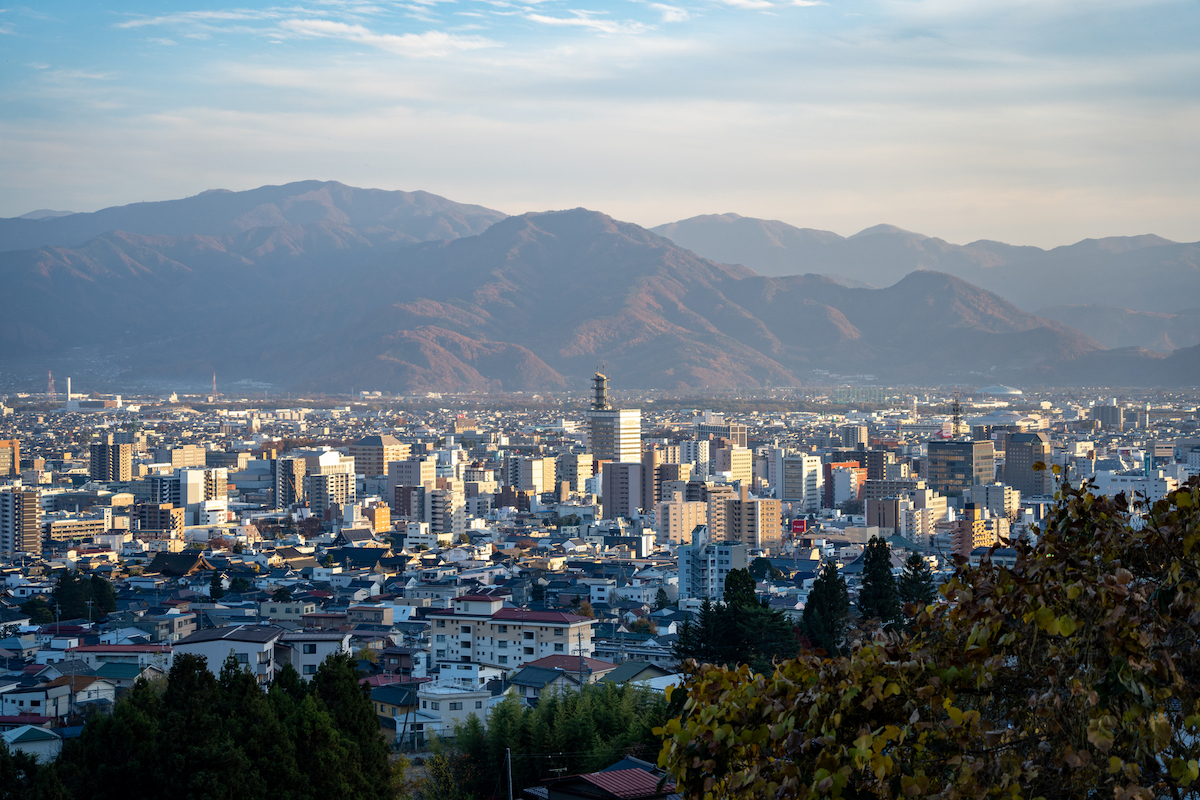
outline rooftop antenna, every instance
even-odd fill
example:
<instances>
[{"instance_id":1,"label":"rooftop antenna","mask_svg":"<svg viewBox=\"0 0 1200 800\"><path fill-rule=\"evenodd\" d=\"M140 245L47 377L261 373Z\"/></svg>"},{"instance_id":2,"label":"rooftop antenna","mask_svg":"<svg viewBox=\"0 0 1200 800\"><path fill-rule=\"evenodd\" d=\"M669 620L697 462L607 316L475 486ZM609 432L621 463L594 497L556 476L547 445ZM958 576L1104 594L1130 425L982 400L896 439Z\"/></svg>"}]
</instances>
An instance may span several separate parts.
<instances>
[{"instance_id":1,"label":"rooftop antenna","mask_svg":"<svg viewBox=\"0 0 1200 800\"><path fill-rule=\"evenodd\" d=\"M48 381L47 398L50 403L54 403L56 399L55 381L52 374L52 370L48 370Z\"/></svg>"},{"instance_id":2,"label":"rooftop antenna","mask_svg":"<svg viewBox=\"0 0 1200 800\"><path fill-rule=\"evenodd\" d=\"M952 438L957 439L960 435L960 431L962 424L962 418L961 391L955 390L953 394L953 398L951 407L952 415Z\"/></svg>"}]
</instances>

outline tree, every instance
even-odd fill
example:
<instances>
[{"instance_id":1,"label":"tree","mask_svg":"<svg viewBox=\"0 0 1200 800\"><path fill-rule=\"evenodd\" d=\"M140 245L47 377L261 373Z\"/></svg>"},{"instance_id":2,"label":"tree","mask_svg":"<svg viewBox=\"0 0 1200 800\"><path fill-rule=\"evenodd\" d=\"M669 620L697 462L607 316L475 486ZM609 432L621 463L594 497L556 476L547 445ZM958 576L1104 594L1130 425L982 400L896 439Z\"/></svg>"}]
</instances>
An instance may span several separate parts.
<instances>
[{"instance_id":1,"label":"tree","mask_svg":"<svg viewBox=\"0 0 1200 800\"><path fill-rule=\"evenodd\" d=\"M20 607L23 613L29 615L32 624L40 625L53 623L55 619L54 612L44 598L40 597L34 597L24 603Z\"/></svg>"},{"instance_id":2,"label":"tree","mask_svg":"<svg viewBox=\"0 0 1200 800\"><path fill-rule=\"evenodd\" d=\"M750 563L749 572L756 582L760 582L769 579L777 579L781 577L783 573L772 565L769 559L759 556Z\"/></svg>"},{"instance_id":3,"label":"tree","mask_svg":"<svg viewBox=\"0 0 1200 800\"><path fill-rule=\"evenodd\" d=\"M291 602L293 598L290 588L286 587L280 587L274 591L271 599L276 602Z\"/></svg>"},{"instance_id":4,"label":"tree","mask_svg":"<svg viewBox=\"0 0 1200 800\"><path fill-rule=\"evenodd\" d=\"M224 597L225 593L223 586L223 577L220 571L214 571L209 587L210 590L209 595L211 599L218 600Z\"/></svg>"},{"instance_id":5,"label":"tree","mask_svg":"<svg viewBox=\"0 0 1200 800\"><path fill-rule=\"evenodd\" d=\"M657 627L651 619L647 618L639 618L630 624L630 632L643 633L651 635L656 635L658 631Z\"/></svg>"},{"instance_id":6,"label":"tree","mask_svg":"<svg viewBox=\"0 0 1200 800\"><path fill-rule=\"evenodd\" d=\"M724 587L724 605L745 608L760 605L756 593L756 584L747 569L734 569L727 574Z\"/></svg>"},{"instance_id":7,"label":"tree","mask_svg":"<svg viewBox=\"0 0 1200 800\"><path fill-rule=\"evenodd\" d=\"M681 713L658 730L667 736L660 756L685 796L884 797L1040 797L1053 800L1109 796L1130 800L1200 797L1196 736L1200 729L1200 483L1195 479L1153 504L1099 496L1067 484L1037 543L1017 542L1015 564L1003 567L986 558L974 566L963 560L941 590L948 600L919 610L909 630L878 630L833 659L805 653L781 666L772 677L754 676L746 669L698 668L669 700Z\"/></svg>"},{"instance_id":8,"label":"tree","mask_svg":"<svg viewBox=\"0 0 1200 800\"><path fill-rule=\"evenodd\" d=\"M901 603L914 603L920 608L932 603L936 596L936 591L933 574L926 559L917 552L912 552L906 560L902 572L897 582L897 589Z\"/></svg>"},{"instance_id":9,"label":"tree","mask_svg":"<svg viewBox=\"0 0 1200 800\"><path fill-rule=\"evenodd\" d=\"M823 566L809 593L802 615L802 630L814 648L822 650L830 654L837 654L841 649L849 621L849 599L845 582L833 561L826 561Z\"/></svg>"},{"instance_id":10,"label":"tree","mask_svg":"<svg viewBox=\"0 0 1200 800\"><path fill-rule=\"evenodd\" d=\"M236 593L243 593L253 591L254 587L252 583L247 578L240 576L235 576L231 582L230 591Z\"/></svg>"},{"instance_id":11,"label":"tree","mask_svg":"<svg viewBox=\"0 0 1200 800\"><path fill-rule=\"evenodd\" d=\"M322 562L322 566L328 568L335 566L335 562L334 557L331 552L325 556Z\"/></svg>"},{"instance_id":12,"label":"tree","mask_svg":"<svg viewBox=\"0 0 1200 800\"><path fill-rule=\"evenodd\" d=\"M886 541L873 535L867 545L862 556L863 562L862 582L857 601L858 611L864 620L879 620L889 625L900 617L900 603L895 579L891 570L891 550Z\"/></svg>"},{"instance_id":13,"label":"tree","mask_svg":"<svg viewBox=\"0 0 1200 800\"><path fill-rule=\"evenodd\" d=\"M668 595L663 587L659 587L656 594L655 605L655 610L661 610L668 607L670 605L670 601Z\"/></svg>"},{"instance_id":14,"label":"tree","mask_svg":"<svg viewBox=\"0 0 1200 800\"><path fill-rule=\"evenodd\" d=\"M579 616L590 618L594 618L595 616L594 610L589 600L583 600L579 605L578 612Z\"/></svg>"},{"instance_id":15,"label":"tree","mask_svg":"<svg viewBox=\"0 0 1200 800\"><path fill-rule=\"evenodd\" d=\"M112 584L101 575L93 574L90 578L90 592L96 608L101 612L106 614L115 611L117 607L117 599L116 592Z\"/></svg>"}]
</instances>

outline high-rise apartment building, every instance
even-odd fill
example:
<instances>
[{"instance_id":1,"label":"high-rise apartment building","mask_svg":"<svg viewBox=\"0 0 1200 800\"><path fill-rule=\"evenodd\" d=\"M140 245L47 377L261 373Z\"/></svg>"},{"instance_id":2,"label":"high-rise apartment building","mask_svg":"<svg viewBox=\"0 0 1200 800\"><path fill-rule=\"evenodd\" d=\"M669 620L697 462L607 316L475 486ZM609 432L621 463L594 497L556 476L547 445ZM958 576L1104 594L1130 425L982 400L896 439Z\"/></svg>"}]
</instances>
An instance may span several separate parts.
<instances>
[{"instance_id":1,"label":"high-rise apartment building","mask_svg":"<svg viewBox=\"0 0 1200 800\"><path fill-rule=\"evenodd\" d=\"M586 413L589 433L589 449L595 460L633 463L641 460L641 428L640 409L615 409L609 404L607 394L608 378L597 372L593 379L593 386L595 394L591 409Z\"/></svg>"},{"instance_id":2,"label":"high-rise apartment building","mask_svg":"<svg viewBox=\"0 0 1200 800\"><path fill-rule=\"evenodd\" d=\"M155 453L156 462L162 464L168 464L174 469L189 467L202 467L207 465L207 449L198 445L188 444L173 448L159 448Z\"/></svg>"},{"instance_id":3,"label":"high-rise apartment building","mask_svg":"<svg viewBox=\"0 0 1200 800\"><path fill-rule=\"evenodd\" d=\"M185 509L168 502L164 503L151 503L137 503L133 508L132 521L136 523L138 530L153 531L169 531L181 536L186 523L185 518Z\"/></svg>"},{"instance_id":4,"label":"high-rise apartment building","mask_svg":"<svg viewBox=\"0 0 1200 800\"><path fill-rule=\"evenodd\" d=\"M747 487L751 485L753 478L753 455L751 451L741 446L732 445L718 447L712 451L712 466L715 473L729 473L730 482L738 482Z\"/></svg>"},{"instance_id":5,"label":"high-rise apartment building","mask_svg":"<svg viewBox=\"0 0 1200 800\"><path fill-rule=\"evenodd\" d=\"M711 457L710 440L704 439L703 440L683 441L679 443L680 453L680 462L694 464L693 474L703 478L708 476Z\"/></svg>"},{"instance_id":6,"label":"high-rise apartment building","mask_svg":"<svg viewBox=\"0 0 1200 800\"><path fill-rule=\"evenodd\" d=\"M1025 497L1053 494L1053 473L1050 468L1051 462L1051 442L1045 432L1012 433L1008 438L1003 475L1003 482L1017 490ZM1035 471L1032 466L1040 462L1047 467L1042 471Z\"/></svg>"},{"instance_id":7,"label":"high-rise apartment building","mask_svg":"<svg viewBox=\"0 0 1200 800\"><path fill-rule=\"evenodd\" d=\"M641 478L642 465L638 462L632 463L610 462L603 465L601 476L601 499L604 518L616 518L621 517L632 518L638 515L643 506L641 494L642 483Z\"/></svg>"},{"instance_id":8,"label":"high-rise apartment building","mask_svg":"<svg viewBox=\"0 0 1200 800\"><path fill-rule=\"evenodd\" d=\"M515 489L522 491L531 491L538 495L552 490L554 485L556 470L556 459L552 457L521 457L515 461L514 475L515 479L511 484Z\"/></svg>"},{"instance_id":9,"label":"high-rise apartment building","mask_svg":"<svg viewBox=\"0 0 1200 800\"><path fill-rule=\"evenodd\" d=\"M1124 408L1116 405L1108 406L1095 406L1092 410L1092 419L1098 421L1103 428L1113 430L1120 432L1125 428Z\"/></svg>"},{"instance_id":10,"label":"high-rise apartment building","mask_svg":"<svg viewBox=\"0 0 1200 800\"><path fill-rule=\"evenodd\" d=\"M564 453L557 456L556 475L556 483L568 483L571 492L581 493L585 492L585 482L594 476L594 464L593 455L589 453Z\"/></svg>"},{"instance_id":11,"label":"high-rise apartment building","mask_svg":"<svg viewBox=\"0 0 1200 800\"><path fill-rule=\"evenodd\" d=\"M965 491L973 486L994 483L995 463L992 441L977 442L968 440L950 441L931 441L928 445L928 470L927 483L931 489L950 498L961 499Z\"/></svg>"},{"instance_id":12,"label":"high-rise apartment building","mask_svg":"<svg viewBox=\"0 0 1200 800\"><path fill-rule=\"evenodd\" d=\"M286 509L305 500L304 481L304 477L306 473L306 462L304 457L281 457L275 460L275 507Z\"/></svg>"},{"instance_id":13,"label":"high-rise apartment building","mask_svg":"<svg viewBox=\"0 0 1200 800\"><path fill-rule=\"evenodd\" d=\"M709 541L708 532L702 529L697 533L693 544L679 548L678 558L679 599L707 599L719 603L723 598L726 579L730 571L748 568L747 546L741 543L731 542Z\"/></svg>"},{"instance_id":14,"label":"high-rise apartment building","mask_svg":"<svg viewBox=\"0 0 1200 800\"><path fill-rule=\"evenodd\" d=\"M384 434L366 436L350 445L348 452L354 460L355 468L359 474L369 477L388 475L388 466L391 462L404 460L409 457L410 446L401 442L391 435Z\"/></svg>"},{"instance_id":15,"label":"high-rise apartment building","mask_svg":"<svg viewBox=\"0 0 1200 800\"><path fill-rule=\"evenodd\" d=\"M676 492L672 499L659 502L656 508L655 521L658 542L668 542L678 545L692 544L692 532L697 526L707 524L707 502L691 502L683 500L682 493Z\"/></svg>"},{"instance_id":16,"label":"high-rise apartment building","mask_svg":"<svg viewBox=\"0 0 1200 800\"><path fill-rule=\"evenodd\" d=\"M16 486L0 489L0 553L11 555L19 553L29 553L38 554L42 553L41 504L40 491L35 488Z\"/></svg>"},{"instance_id":17,"label":"high-rise apartment building","mask_svg":"<svg viewBox=\"0 0 1200 800\"><path fill-rule=\"evenodd\" d=\"M356 477L353 473L339 472L332 472L325 474L309 474L305 476L305 490L313 516L322 521L333 518L341 513L342 507L356 499Z\"/></svg>"},{"instance_id":18,"label":"high-rise apartment building","mask_svg":"<svg viewBox=\"0 0 1200 800\"><path fill-rule=\"evenodd\" d=\"M14 477L20 475L20 444L19 440L0 440L0 478L7 477Z\"/></svg>"},{"instance_id":19,"label":"high-rise apartment building","mask_svg":"<svg viewBox=\"0 0 1200 800\"><path fill-rule=\"evenodd\" d=\"M397 461L393 461L388 464L388 497L395 497L397 487L424 487L428 485L431 489L436 476L437 461L431 457L420 457ZM403 513L394 505L392 510L398 513Z\"/></svg>"},{"instance_id":20,"label":"high-rise apartment building","mask_svg":"<svg viewBox=\"0 0 1200 800\"><path fill-rule=\"evenodd\" d=\"M132 465L133 445L125 443L114 443L112 435L108 435L101 443L93 443L90 447L90 466L89 475L91 480L101 482L131 481L132 475Z\"/></svg>"},{"instance_id":21,"label":"high-rise apartment building","mask_svg":"<svg viewBox=\"0 0 1200 800\"><path fill-rule=\"evenodd\" d=\"M863 425L847 425L840 428L841 441L843 447L851 449L858 449L865 450L869 444L869 430L867 426Z\"/></svg>"},{"instance_id":22,"label":"high-rise apartment building","mask_svg":"<svg viewBox=\"0 0 1200 800\"><path fill-rule=\"evenodd\" d=\"M767 550L778 554L782 541L781 502L772 498L748 498L746 486L742 485L740 497L725 501L726 507L725 531L722 540L727 541L740 542L752 550Z\"/></svg>"}]
</instances>

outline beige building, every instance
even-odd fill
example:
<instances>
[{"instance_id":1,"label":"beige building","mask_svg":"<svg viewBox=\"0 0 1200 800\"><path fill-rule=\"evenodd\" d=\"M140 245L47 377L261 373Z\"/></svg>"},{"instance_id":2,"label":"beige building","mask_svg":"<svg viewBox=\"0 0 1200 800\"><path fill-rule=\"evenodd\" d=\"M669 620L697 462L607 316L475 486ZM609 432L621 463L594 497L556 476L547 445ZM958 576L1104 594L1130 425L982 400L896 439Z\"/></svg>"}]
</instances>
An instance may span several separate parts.
<instances>
[{"instance_id":1,"label":"beige building","mask_svg":"<svg viewBox=\"0 0 1200 800\"><path fill-rule=\"evenodd\" d=\"M92 481L107 482L130 481L132 477L132 464L133 444L114 444L112 435L108 435L102 442L90 445L90 466L89 475Z\"/></svg>"},{"instance_id":2,"label":"beige building","mask_svg":"<svg viewBox=\"0 0 1200 800\"><path fill-rule=\"evenodd\" d=\"M410 446L399 441L392 436L384 434L367 436L349 445L349 454L354 460L355 468L359 474L369 477L383 476L389 473L389 463L396 461L403 461L409 457Z\"/></svg>"},{"instance_id":3,"label":"beige building","mask_svg":"<svg viewBox=\"0 0 1200 800\"><path fill-rule=\"evenodd\" d=\"M594 652L592 633L594 619L557 611L533 611L523 608L504 608L502 599L487 596L467 595L453 599L453 608L429 612L434 660L470 662L512 670L543 657L558 654L591 657Z\"/></svg>"},{"instance_id":4,"label":"beige building","mask_svg":"<svg viewBox=\"0 0 1200 800\"><path fill-rule=\"evenodd\" d=\"M556 483L568 483L571 492L580 493L585 492L585 481L593 477L594 473L594 466L593 455L589 453L564 453L559 455L557 459Z\"/></svg>"},{"instance_id":5,"label":"beige building","mask_svg":"<svg viewBox=\"0 0 1200 800\"><path fill-rule=\"evenodd\" d=\"M713 468L716 473L729 473L731 482L740 482L747 487L751 486L753 478L753 455L751 451L743 447L735 446L719 447L712 451L713 457Z\"/></svg>"},{"instance_id":6,"label":"beige building","mask_svg":"<svg viewBox=\"0 0 1200 800\"><path fill-rule=\"evenodd\" d=\"M704 502L689 502L682 500L682 493L677 493L673 499L659 503L656 508L657 541L668 542L678 545L688 545L692 543L692 531L699 525L706 525L708 521L708 504Z\"/></svg>"}]
</instances>

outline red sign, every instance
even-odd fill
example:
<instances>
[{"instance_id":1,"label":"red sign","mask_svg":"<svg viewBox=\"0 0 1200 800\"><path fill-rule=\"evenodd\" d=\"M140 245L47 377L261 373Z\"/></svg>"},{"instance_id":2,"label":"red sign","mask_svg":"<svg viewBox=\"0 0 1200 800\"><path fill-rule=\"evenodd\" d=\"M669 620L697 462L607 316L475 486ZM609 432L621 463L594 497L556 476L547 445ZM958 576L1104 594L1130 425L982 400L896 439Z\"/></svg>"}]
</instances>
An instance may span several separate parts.
<instances>
[{"instance_id":1,"label":"red sign","mask_svg":"<svg viewBox=\"0 0 1200 800\"><path fill-rule=\"evenodd\" d=\"M791 530L793 534L802 534L806 533L807 527L807 519L792 519L792 526Z\"/></svg>"}]
</instances>

